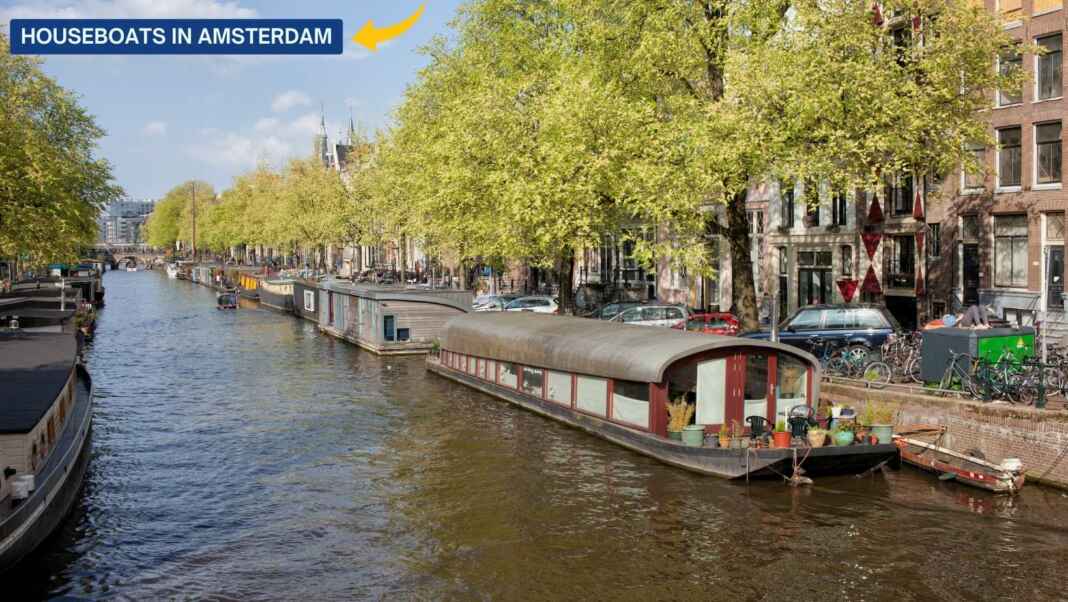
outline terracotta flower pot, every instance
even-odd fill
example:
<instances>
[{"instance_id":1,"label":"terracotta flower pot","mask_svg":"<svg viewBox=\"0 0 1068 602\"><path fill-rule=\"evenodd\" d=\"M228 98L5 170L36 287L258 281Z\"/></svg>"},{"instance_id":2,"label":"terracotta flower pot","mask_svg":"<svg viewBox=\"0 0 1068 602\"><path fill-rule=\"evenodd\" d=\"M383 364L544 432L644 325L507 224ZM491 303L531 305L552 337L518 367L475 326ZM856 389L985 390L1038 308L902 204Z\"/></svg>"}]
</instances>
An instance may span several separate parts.
<instances>
[{"instance_id":1,"label":"terracotta flower pot","mask_svg":"<svg viewBox=\"0 0 1068 602\"><path fill-rule=\"evenodd\" d=\"M792 434L788 431L777 431L772 434L774 447L782 449L789 448L791 445L791 438Z\"/></svg>"}]
</instances>

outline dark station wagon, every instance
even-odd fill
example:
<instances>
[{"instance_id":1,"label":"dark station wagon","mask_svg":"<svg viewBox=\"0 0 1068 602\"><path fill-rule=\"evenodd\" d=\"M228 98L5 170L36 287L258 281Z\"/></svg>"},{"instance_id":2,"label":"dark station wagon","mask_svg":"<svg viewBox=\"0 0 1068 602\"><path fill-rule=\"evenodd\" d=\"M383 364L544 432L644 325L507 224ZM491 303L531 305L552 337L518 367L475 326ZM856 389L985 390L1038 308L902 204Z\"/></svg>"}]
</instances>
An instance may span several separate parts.
<instances>
[{"instance_id":1,"label":"dark station wagon","mask_svg":"<svg viewBox=\"0 0 1068 602\"><path fill-rule=\"evenodd\" d=\"M883 305L855 304L817 305L803 307L790 317L782 322L779 328L779 341L812 352L809 340L816 335L834 347L849 346L863 347L869 350L877 350L890 335L901 330L899 324ZM770 329L746 333L740 336L756 339L770 339Z\"/></svg>"}]
</instances>

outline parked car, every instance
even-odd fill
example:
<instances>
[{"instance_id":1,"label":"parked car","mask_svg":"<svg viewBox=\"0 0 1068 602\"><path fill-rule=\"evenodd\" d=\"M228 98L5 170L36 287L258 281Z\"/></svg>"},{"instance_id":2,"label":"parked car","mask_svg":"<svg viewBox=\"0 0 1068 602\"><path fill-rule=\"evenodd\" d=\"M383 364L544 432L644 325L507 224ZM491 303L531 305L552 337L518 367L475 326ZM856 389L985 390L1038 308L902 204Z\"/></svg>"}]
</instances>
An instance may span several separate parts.
<instances>
[{"instance_id":1,"label":"parked car","mask_svg":"<svg viewBox=\"0 0 1068 602\"><path fill-rule=\"evenodd\" d=\"M676 305L642 305L626 309L611 319L611 321L637 325L666 327L670 328L680 324L684 324L689 316L689 312L685 307Z\"/></svg>"},{"instance_id":2,"label":"parked car","mask_svg":"<svg viewBox=\"0 0 1068 602\"><path fill-rule=\"evenodd\" d=\"M884 306L863 304L857 305L816 305L803 307L779 325L779 341L810 351L809 339L815 335L832 345L877 350L890 335L901 331L901 327ZM741 334L745 338L766 339L770 338L770 329Z\"/></svg>"},{"instance_id":3,"label":"parked car","mask_svg":"<svg viewBox=\"0 0 1068 602\"><path fill-rule=\"evenodd\" d=\"M692 313L686 322L677 324L673 328L687 331L726 336L736 336L740 329L740 322L733 314L721 312Z\"/></svg>"},{"instance_id":4,"label":"parked car","mask_svg":"<svg viewBox=\"0 0 1068 602\"><path fill-rule=\"evenodd\" d=\"M557 314L559 311L558 300L552 297L546 296L528 296L518 298L511 301L505 306L503 311L519 311L539 313Z\"/></svg>"},{"instance_id":5,"label":"parked car","mask_svg":"<svg viewBox=\"0 0 1068 602\"><path fill-rule=\"evenodd\" d=\"M633 301L631 302L616 302L606 304L598 308L586 316L593 319L609 320L620 314L624 310L642 305L642 302Z\"/></svg>"},{"instance_id":6,"label":"parked car","mask_svg":"<svg viewBox=\"0 0 1068 602\"><path fill-rule=\"evenodd\" d=\"M477 312L492 311L503 311L506 305L518 297L515 295L484 295L476 299L473 305L473 311Z\"/></svg>"}]
</instances>

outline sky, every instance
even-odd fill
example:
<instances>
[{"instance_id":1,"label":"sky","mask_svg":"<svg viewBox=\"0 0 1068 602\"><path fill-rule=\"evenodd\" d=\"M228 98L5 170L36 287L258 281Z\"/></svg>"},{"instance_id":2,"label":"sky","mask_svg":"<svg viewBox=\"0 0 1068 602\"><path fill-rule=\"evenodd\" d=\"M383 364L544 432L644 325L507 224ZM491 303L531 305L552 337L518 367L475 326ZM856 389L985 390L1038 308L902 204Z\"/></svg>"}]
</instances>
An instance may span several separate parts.
<instances>
[{"instance_id":1,"label":"sky","mask_svg":"<svg viewBox=\"0 0 1068 602\"><path fill-rule=\"evenodd\" d=\"M241 0L0 0L0 28L6 33L11 18L341 18L345 26L345 53L339 56L45 56L44 71L67 89L73 90L106 133L98 153L112 163L115 180L132 199L159 198L178 183L194 178L212 183L220 192L231 185L233 178L265 162L276 168L292 157L311 155L314 137L320 130L320 102L325 112L328 133L333 140L348 127L349 114L367 134L389 123L391 112L427 61L417 50L438 34L445 34L461 2L457 0L429 0L422 16L408 32L370 52L350 40L369 18L378 28L400 22L416 11L422 0L325 0L313 2L257 2Z\"/></svg>"}]
</instances>

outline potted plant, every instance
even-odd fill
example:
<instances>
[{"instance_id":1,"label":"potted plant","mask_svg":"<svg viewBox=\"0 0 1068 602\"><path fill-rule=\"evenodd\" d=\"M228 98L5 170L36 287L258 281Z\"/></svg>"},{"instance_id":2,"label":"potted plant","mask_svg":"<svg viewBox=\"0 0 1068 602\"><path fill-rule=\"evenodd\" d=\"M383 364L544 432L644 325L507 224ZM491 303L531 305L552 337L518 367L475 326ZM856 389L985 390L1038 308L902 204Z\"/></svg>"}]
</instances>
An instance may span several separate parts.
<instances>
[{"instance_id":1,"label":"potted plant","mask_svg":"<svg viewBox=\"0 0 1068 602\"><path fill-rule=\"evenodd\" d=\"M684 427L681 434L682 442L686 445L692 447L703 447L705 430L704 425L691 424Z\"/></svg>"},{"instance_id":2,"label":"potted plant","mask_svg":"<svg viewBox=\"0 0 1068 602\"><path fill-rule=\"evenodd\" d=\"M719 447L724 448L728 448L731 446L732 434L730 428L725 424L720 427L718 434Z\"/></svg>"},{"instance_id":3,"label":"potted plant","mask_svg":"<svg viewBox=\"0 0 1068 602\"><path fill-rule=\"evenodd\" d=\"M831 432L832 440L836 446L845 446L850 445L853 443L855 435L852 424L840 422L839 421Z\"/></svg>"},{"instance_id":4,"label":"potted plant","mask_svg":"<svg viewBox=\"0 0 1068 602\"><path fill-rule=\"evenodd\" d=\"M807 434L807 438L810 446L814 448L818 448L823 446L826 440L828 431L821 428L810 428Z\"/></svg>"},{"instance_id":5,"label":"potted plant","mask_svg":"<svg viewBox=\"0 0 1068 602\"><path fill-rule=\"evenodd\" d=\"M893 434L894 412L890 407L884 404L869 403L865 413L868 419L867 423L871 432L877 439L879 444L889 444L893 442Z\"/></svg>"},{"instance_id":6,"label":"potted plant","mask_svg":"<svg viewBox=\"0 0 1068 602\"><path fill-rule=\"evenodd\" d=\"M772 435L774 447L783 449L791 447L791 433L786 428L785 421L780 419L776 422L774 431Z\"/></svg>"},{"instance_id":7,"label":"potted plant","mask_svg":"<svg viewBox=\"0 0 1068 602\"><path fill-rule=\"evenodd\" d=\"M685 396L681 396L672 402L665 402L666 407L669 414L668 431L669 438L675 440L683 440L682 433L684 429L688 424L694 412L694 407L686 402Z\"/></svg>"}]
</instances>

